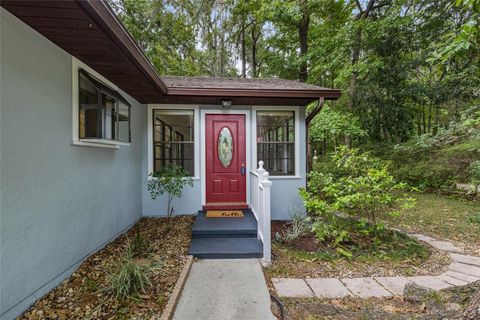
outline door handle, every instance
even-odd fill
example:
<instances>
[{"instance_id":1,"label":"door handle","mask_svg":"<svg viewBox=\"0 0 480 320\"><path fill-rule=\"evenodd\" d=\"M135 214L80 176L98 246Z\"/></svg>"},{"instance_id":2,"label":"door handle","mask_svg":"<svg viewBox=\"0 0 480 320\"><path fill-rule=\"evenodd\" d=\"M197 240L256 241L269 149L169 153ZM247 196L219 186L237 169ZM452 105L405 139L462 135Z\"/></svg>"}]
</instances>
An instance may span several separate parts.
<instances>
[{"instance_id":1,"label":"door handle","mask_svg":"<svg viewBox=\"0 0 480 320\"><path fill-rule=\"evenodd\" d=\"M240 171L241 175L244 176L245 174L246 169L245 166L245 162L246 161L242 160Z\"/></svg>"}]
</instances>

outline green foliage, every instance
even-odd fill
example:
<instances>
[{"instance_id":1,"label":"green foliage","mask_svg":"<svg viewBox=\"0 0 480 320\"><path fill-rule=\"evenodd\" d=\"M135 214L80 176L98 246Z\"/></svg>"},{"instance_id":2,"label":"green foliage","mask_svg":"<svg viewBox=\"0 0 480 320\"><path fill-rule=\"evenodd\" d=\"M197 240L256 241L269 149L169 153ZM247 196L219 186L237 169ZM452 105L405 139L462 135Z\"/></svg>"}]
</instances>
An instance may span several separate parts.
<instances>
[{"instance_id":1,"label":"green foliage","mask_svg":"<svg viewBox=\"0 0 480 320\"><path fill-rule=\"evenodd\" d=\"M304 235L311 230L311 219L307 215L303 208L292 208L290 214L290 220L289 224L285 227L281 236L281 240L287 243L295 240L299 238Z\"/></svg>"},{"instance_id":2,"label":"green foliage","mask_svg":"<svg viewBox=\"0 0 480 320\"><path fill-rule=\"evenodd\" d=\"M332 158L338 169L337 178L330 174L313 173L309 175L309 192L302 191L302 195L309 210L315 210L322 214L337 211L345 212L358 218L366 218L371 225L376 226L378 213L383 212L398 213L397 209L407 209L413 205L414 200L399 193L406 190L406 184L397 183L388 170L388 165L380 160L373 157L367 153L361 153L356 149L350 149L346 147L340 147L338 151L334 153Z\"/></svg>"},{"instance_id":3,"label":"green foliage","mask_svg":"<svg viewBox=\"0 0 480 320\"><path fill-rule=\"evenodd\" d=\"M467 221L471 223L476 223L480 224L480 213L479 211L476 215L472 215L467 217Z\"/></svg>"},{"instance_id":4,"label":"green foliage","mask_svg":"<svg viewBox=\"0 0 480 320\"><path fill-rule=\"evenodd\" d=\"M113 267L109 271L107 278L108 286L107 290L118 300L124 300L144 292L147 287L152 285L150 278L150 276L162 268L162 263L157 259L153 262L146 259L142 260L134 258L134 249L130 241L125 247L120 261Z\"/></svg>"},{"instance_id":5,"label":"green foliage","mask_svg":"<svg viewBox=\"0 0 480 320\"><path fill-rule=\"evenodd\" d=\"M135 227L135 235L132 242L131 243L131 248L132 256L135 258L142 257L146 255L148 251L148 245L145 239L142 235L141 233L140 226L137 224Z\"/></svg>"},{"instance_id":6,"label":"green foliage","mask_svg":"<svg viewBox=\"0 0 480 320\"><path fill-rule=\"evenodd\" d=\"M174 208L172 205L173 198L180 198L182 195L183 189L187 186L193 187L193 179L188 176L188 172L182 167L177 165L165 166L161 171L150 174L150 178L147 187L151 197L154 201L161 195L165 193L168 195L167 206L167 217L171 217L174 213Z\"/></svg>"}]
</instances>

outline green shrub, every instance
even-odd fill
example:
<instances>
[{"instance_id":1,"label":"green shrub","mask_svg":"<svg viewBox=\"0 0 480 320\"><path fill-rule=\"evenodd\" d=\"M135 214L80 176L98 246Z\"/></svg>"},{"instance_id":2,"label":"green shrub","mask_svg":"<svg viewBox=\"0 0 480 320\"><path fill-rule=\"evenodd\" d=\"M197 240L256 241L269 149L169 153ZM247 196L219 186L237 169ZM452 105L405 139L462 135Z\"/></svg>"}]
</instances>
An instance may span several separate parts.
<instances>
[{"instance_id":1,"label":"green shrub","mask_svg":"<svg viewBox=\"0 0 480 320\"><path fill-rule=\"evenodd\" d=\"M407 209L413 205L414 200L400 193L406 189L406 185L402 183L397 183L388 170L388 164L372 156L368 153L361 153L356 149L351 149L341 146L332 158L338 169L339 177L334 177L333 173L311 173L309 177L308 190L301 190L300 194L303 198L307 209L323 216L328 220L332 220L332 213L339 211L352 215L357 219L365 218L373 226L377 225L376 218L379 212L389 212L393 214L398 213L398 208Z\"/></svg>"},{"instance_id":2,"label":"green shrub","mask_svg":"<svg viewBox=\"0 0 480 320\"><path fill-rule=\"evenodd\" d=\"M147 186L152 200L156 200L161 195L165 193L168 195L167 202L167 217L170 218L174 213L174 208L172 204L174 198L181 198L183 190L187 185L193 188L193 179L187 175L190 174L182 167L177 165L165 166L161 171L150 174L150 179Z\"/></svg>"},{"instance_id":3,"label":"green shrub","mask_svg":"<svg viewBox=\"0 0 480 320\"><path fill-rule=\"evenodd\" d=\"M123 300L136 295L145 291L147 287L152 285L150 278L150 276L163 267L157 258L154 263L147 259L135 259L134 256L132 243L128 242L124 249L120 261L110 270L107 276L108 290L116 299Z\"/></svg>"}]
</instances>

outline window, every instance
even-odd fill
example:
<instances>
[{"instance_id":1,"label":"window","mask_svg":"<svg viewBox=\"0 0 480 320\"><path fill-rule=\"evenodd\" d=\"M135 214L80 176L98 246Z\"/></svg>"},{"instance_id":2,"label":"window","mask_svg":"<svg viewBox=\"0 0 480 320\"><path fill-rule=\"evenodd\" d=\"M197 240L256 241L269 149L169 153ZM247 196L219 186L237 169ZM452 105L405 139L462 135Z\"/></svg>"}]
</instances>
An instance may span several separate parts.
<instances>
[{"instance_id":1,"label":"window","mask_svg":"<svg viewBox=\"0 0 480 320\"><path fill-rule=\"evenodd\" d=\"M264 167L272 176L291 175L295 175L295 115L294 111L257 111L257 161L264 160Z\"/></svg>"},{"instance_id":2,"label":"window","mask_svg":"<svg viewBox=\"0 0 480 320\"><path fill-rule=\"evenodd\" d=\"M131 106L121 95L121 94L105 85L82 69L79 69L79 138L88 141L115 141L128 143L131 142L130 125L130 110Z\"/></svg>"},{"instance_id":3,"label":"window","mask_svg":"<svg viewBox=\"0 0 480 320\"><path fill-rule=\"evenodd\" d=\"M153 167L154 173L169 165L177 165L182 166L192 177L194 173L194 110L165 110L153 109L153 158L154 163Z\"/></svg>"}]
</instances>

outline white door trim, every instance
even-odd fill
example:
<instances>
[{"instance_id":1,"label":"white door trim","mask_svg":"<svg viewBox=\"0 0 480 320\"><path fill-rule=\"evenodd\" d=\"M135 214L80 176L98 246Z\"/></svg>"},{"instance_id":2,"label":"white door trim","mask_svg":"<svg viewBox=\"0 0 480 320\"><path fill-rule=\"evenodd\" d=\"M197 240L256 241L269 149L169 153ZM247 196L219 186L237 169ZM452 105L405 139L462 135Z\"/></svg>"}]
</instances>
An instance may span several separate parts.
<instances>
[{"instance_id":1,"label":"white door trim","mask_svg":"<svg viewBox=\"0 0 480 320\"><path fill-rule=\"evenodd\" d=\"M206 142L206 123L205 118L206 114L218 114L233 115L238 114L245 115L246 145L246 194L246 202L248 206L250 203L250 170L256 166L252 166L251 149L252 144L251 125L251 114L250 110L233 110L211 109L202 109L200 113L200 152L201 156L200 160L200 173L202 206L206 205L206 152L205 148Z\"/></svg>"}]
</instances>

